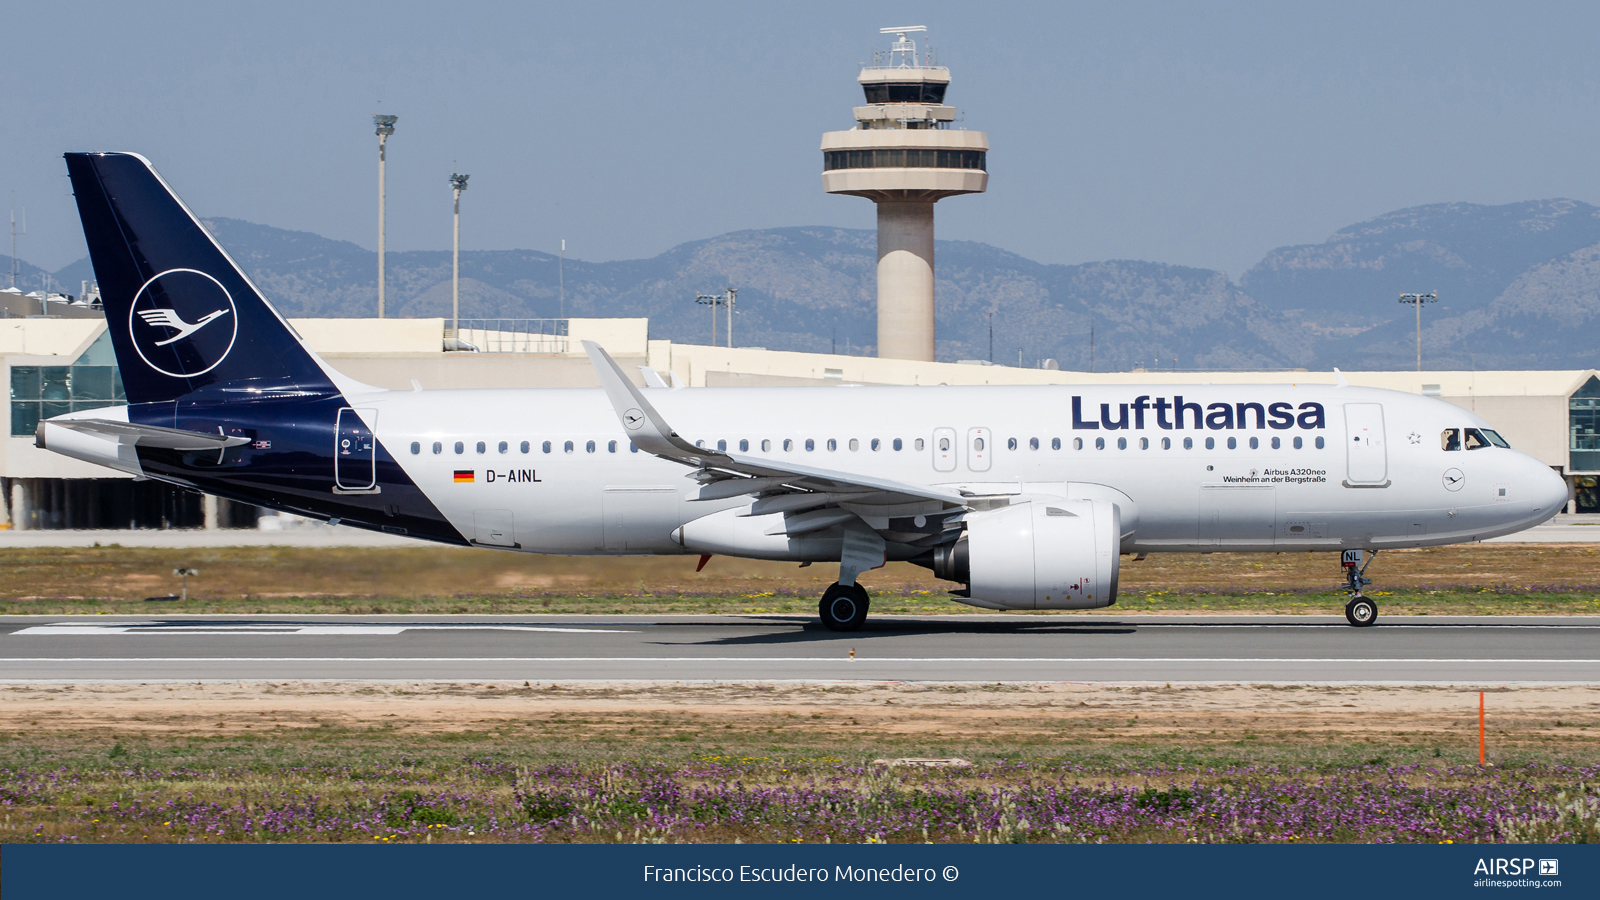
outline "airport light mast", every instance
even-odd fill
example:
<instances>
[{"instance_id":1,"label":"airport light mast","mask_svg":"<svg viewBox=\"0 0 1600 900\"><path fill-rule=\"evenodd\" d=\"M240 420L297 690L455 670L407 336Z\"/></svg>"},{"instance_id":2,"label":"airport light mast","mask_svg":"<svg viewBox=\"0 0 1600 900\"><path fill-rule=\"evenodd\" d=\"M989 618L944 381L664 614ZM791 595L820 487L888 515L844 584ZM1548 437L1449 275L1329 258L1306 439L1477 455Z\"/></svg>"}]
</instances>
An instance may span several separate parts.
<instances>
[{"instance_id":1,"label":"airport light mast","mask_svg":"<svg viewBox=\"0 0 1600 900\"><path fill-rule=\"evenodd\" d=\"M460 207L459 203L461 195L467 188L469 175L452 173L450 180L454 198L452 276L452 334L459 338L459 297Z\"/></svg>"},{"instance_id":2,"label":"airport light mast","mask_svg":"<svg viewBox=\"0 0 1600 900\"><path fill-rule=\"evenodd\" d=\"M394 115L374 114L373 119L379 142L378 213L378 318L385 318L385 206L386 192L385 188L386 144L388 137L394 133L394 127L398 117Z\"/></svg>"},{"instance_id":3,"label":"airport light mast","mask_svg":"<svg viewBox=\"0 0 1600 900\"><path fill-rule=\"evenodd\" d=\"M921 25L884 28L879 33L895 36L886 57L875 53L874 64L863 68L858 77L868 105L854 108L855 128L823 134L821 146L824 157L823 185L825 192L865 197L876 202L878 226L878 357L933 361L935 348L934 305L934 203L945 197L987 190L986 156L988 145L986 133L949 128L957 116L956 108L943 104L950 78L948 68L934 65L931 49L920 56L914 36L927 30Z\"/></svg>"},{"instance_id":4,"label":"airport light mast","mask_svg":"<svg viewBox=\"0 0 1600 900\"><path fill-rule=\"evenodd\" d=\"M1428 294L1414 293L1401 293L1398 302L1402 304L1409 304L1414 305L1416 312L1416 349L1417 371L1422 372L1422 348L1421 311L1423 304L1437 301L1437 291Z\"/></svg>"}]
</instances>

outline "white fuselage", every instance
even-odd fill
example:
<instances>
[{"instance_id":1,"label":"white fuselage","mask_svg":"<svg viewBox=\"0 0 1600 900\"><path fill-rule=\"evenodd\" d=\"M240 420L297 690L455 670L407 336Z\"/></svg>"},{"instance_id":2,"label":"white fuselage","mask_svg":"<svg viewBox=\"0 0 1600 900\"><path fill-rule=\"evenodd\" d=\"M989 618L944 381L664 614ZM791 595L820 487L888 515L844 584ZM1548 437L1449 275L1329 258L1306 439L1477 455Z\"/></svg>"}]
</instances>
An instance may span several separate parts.
<instances>
[{"instance_id":1,"label":"white fuselage","mask_svg":"<svg viewBox=\"0 0 1600 900\"><path fill-rule=\"evenodd\" d=\"M1417 395L1357 387L1200 385L1179 386L875 387L650 389L644 393L684 439L757 457L979 494L1082 495L1114 500L1122 508L1123 552L1198 552L1413 547L1471 541L1518 531L1547 520L1567 501L1564 481L1540 462L1513 449L1446 450L1440 440L1444 428L1491 427L1465 409ZM627 435L602 390L507 390L385 392L348 397L384 445L461 534L482 544L555 554L691 553L673 535L686 522L752 502L749 496L701 502L689 467L632 450ZM1181 396L1188 409L1179 429L1175 410L1156 408Z\"/></svg>"}]
</instances>

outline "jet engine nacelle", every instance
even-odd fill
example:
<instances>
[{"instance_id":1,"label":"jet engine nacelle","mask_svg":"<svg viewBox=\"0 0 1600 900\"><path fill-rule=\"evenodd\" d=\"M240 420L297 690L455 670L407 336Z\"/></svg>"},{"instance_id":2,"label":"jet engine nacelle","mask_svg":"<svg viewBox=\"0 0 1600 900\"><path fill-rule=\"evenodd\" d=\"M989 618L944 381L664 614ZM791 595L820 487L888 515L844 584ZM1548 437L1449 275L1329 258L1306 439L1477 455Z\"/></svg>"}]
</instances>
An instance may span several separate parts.
<instances>
[{"instance_id":1,"label":"jet engine nacelle","mask_svg":"<svg viewBox=\"0 0 1600 900\"><path fill-rule=\"evenodd\" d=\"M1115 602L1120 564L1121 525L1118 505L1104 500L1038 499L968 516L966 534L961 541L940 549L935 558L935 574L968 583L968 595L961 602L990 609L1070 609L1106 607Z\"/></svg>"}]
</instances>

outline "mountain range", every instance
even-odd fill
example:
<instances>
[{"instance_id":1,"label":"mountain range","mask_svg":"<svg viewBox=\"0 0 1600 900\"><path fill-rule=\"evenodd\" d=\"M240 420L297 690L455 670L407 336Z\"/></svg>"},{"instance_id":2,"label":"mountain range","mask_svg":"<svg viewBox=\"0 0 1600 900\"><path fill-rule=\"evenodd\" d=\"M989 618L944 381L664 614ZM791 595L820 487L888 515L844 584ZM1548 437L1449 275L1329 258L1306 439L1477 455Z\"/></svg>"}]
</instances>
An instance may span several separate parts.
<instances>
[{"instance_id":1,"label":"mountain range","mask_svg":"<svg viewBox=\"0 0 1600 900\"><path fill-rule=\"evenodd\" d=\"M1234 282L1224 272L1141 261L1115 260L1069 265L1039 263L983 243L941 240L936 246L938 359L990 359L1003 364L1057 359L1062 368L1099 370L1284 368L1407 369L1415 365L1414 310L1397 302L1400 292L1439 292L1422 314L1425 368L1589 368L1600 364L1600 209L1579 201L1556 199L1490 206L1451 202L1400 210L1340 230L1321 243L1277 248ZM683 244L651 259L594 263L528 250L462 252L461 306L463 318L536 318L570 316L648 316L652 337L704 344L710 338L709 310L695 303L696 293L739 288L734 335L739 346L871 354L875 336L875 233L830 227L793 227L735 232ZM205 224L286 316L363 317L376 312L375 254L352 243L228 218L211 218ZM450 315L450 254L443 251L412 251L387 254L389 315L422 317ZM22 285L36 285L46 273L71 292L93 273L86 258L50 274L22 262Z\"/></svg>"}]
</instances>

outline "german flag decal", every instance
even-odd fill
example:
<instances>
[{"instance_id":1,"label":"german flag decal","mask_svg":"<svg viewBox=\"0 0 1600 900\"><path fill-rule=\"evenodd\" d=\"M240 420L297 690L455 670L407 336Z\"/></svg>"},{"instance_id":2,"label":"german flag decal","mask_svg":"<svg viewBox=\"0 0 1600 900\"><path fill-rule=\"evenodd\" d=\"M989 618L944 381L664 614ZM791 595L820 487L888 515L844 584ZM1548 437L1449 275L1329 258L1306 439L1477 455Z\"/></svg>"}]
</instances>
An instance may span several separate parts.
<instances>
[{"instance_id":1,"label":"german flag decal","mask_svg":"<svg viewBox=\"0 0 1600 900\"><path fill-rule=\"evenodd\" d=\"M474 483L475 479L475 470L454 470L454 483Z\"/></svg>"}]
</instances>

